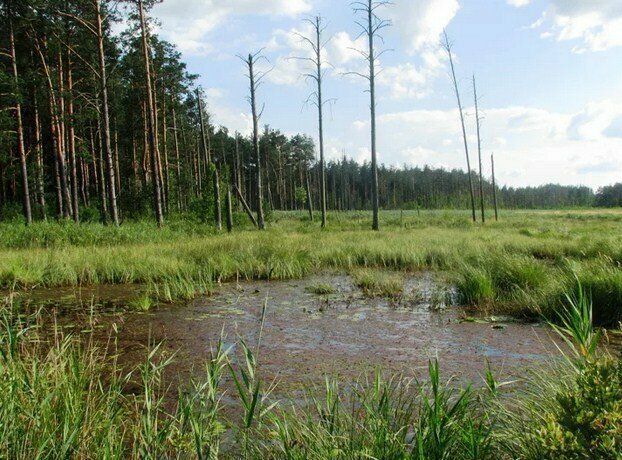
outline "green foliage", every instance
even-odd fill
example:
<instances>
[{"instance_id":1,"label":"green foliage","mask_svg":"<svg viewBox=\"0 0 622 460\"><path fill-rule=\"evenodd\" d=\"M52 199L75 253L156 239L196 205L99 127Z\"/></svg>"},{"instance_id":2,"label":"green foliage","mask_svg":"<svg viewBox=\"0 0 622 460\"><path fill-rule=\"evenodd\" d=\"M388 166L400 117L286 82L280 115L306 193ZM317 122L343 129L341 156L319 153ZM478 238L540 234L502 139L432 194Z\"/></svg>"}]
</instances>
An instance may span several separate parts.
<instances>
[{"instance_id":1,"label":"green foliage","mask_svg":"<svg viewBox=\"0 0 622 460\"><path fill-rule=\"evenodd\" d=\"M622 361L608 357L604 357L587 363L573 379L572 385L558 390L555 394L546 396L553 398L554 404L552 408L544 413L537 424L530 425L528 431L520 436L517 432L522 458L552 460L606 459L617 460L622 456Z\"/></svg>"},{"instance_id":2,"label":"green foliage","mask_svg":"<svg viewBox=\"0 0 622 460\"><path fill-rule=\"evenodd\" d=\"M591 296L583 287L577 278L577 289L576 293L566 294L567 304L561 308L558 314L561 326L551 325L554 329L574 352L576 358L583 359L588 359L594 356L600 343L601 334L593 328L593 305Z\"/></svg>"}]
</instances>

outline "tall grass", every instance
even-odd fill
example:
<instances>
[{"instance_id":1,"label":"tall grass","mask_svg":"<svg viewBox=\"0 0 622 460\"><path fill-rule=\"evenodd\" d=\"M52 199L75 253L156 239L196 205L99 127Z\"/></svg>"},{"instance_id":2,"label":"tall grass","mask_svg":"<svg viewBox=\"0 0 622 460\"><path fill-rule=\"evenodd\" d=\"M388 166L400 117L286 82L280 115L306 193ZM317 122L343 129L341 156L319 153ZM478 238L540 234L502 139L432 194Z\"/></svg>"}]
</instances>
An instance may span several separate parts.
<instances>
[{"instance_id":1,"label":"tall grass","mask_svg":"<svg viewBox=\"0 0 622 460\"><path fill-rule=\"evenodd\" d=\"M450 379L442 380L439 361L430 360L427 378L419 381L377 371L354 382L340 382L327 378L323 389L310 388L306 401L273 398L273 386L263 383L259 357L266 307L258 323L259 333L255 349L240 338L238 354L221 339L210 353L203 371L190 382L181 382L165 377L176 357L156 343L146 347L144 362L129 368L121 366L116 357L114 327L106 347L97 347L90 336L81 337L43 331L41 312L26 316L9 298L0 304L0 458L186 458L209 459L225 458L326 459L489 459L618 458L620 451L622 405L622 364L593 347L589 294L580 290L575 297L569 296L566 316L558 330L575 346L583 365L570 367L557 360L550 368L534 370L520 388L498 381L488 366L484 389L460 388ZM239 409L230 414L222 401L225 395L232 395ZM512 392L501 393L506 385Z\"/></svg>"},{"instance_id":2,"label":"tall grass","mask_svg":"<svg viewBox=\"0 0 622 460\"><path fill-rule=\"evenodd\" d=\"M100 284L139 283L152 286L153 296L163 299L191 297L195 293L207 292L211 283L240 279L295 279L326 269L355 270L361 268L375 268L399 271L442 270L455 280L464 303L480 308L534 318L544 315L553 319L564 300L563 293L573 285L575 273L593 295L595 324L614 327L622 320L622 275L619 267L622 262L621 214L612 212L507 212L502 222L483 226L470 224L465 213L427 211L420 216L415 212L398 213L387 211L382 214L385 224L381 233L367 231L368 213L362 212L336 214L329 228L323 231L295 213L275 213L268 231L260 233L242 227L233 234L216 234L210 226L193 221L173 221L160 231L149 222L128 222L116 229L95 224L43 223L27 227L0 223L0 289L15 286L58 286Z\"/></svg>"}]
</instances>

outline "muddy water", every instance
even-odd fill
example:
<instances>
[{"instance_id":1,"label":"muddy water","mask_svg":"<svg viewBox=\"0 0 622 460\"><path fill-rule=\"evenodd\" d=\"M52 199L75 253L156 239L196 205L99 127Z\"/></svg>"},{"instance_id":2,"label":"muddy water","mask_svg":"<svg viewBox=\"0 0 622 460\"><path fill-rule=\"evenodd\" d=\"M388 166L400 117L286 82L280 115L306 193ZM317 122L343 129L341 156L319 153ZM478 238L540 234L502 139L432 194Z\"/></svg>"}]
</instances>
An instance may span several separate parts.
<instances>
[{"instance_id":1,"label":"muddy water","mask_svg":"<svg viewBox=\"0 0 622 460\"><path fill-rule=\"evenodd\" d=\"M291 393L311 384L322 384L325 374L349 381L377 367L418 377L424 377L429 359L438 356L445 379L453 377L461 383L481 384L488 359L499 379L513 379L559 355L548 327L498 320L494 322L467 319L463 309L452 305L453 293L431 274L422 274L407 280L404 298L399 301L366 298L347 276L324 275L296 281L232 283L220 286L212 297L196 299L189 304L160 307L148 313L120 312L109 306L97 319L98 338L107 341L114 322L121 362L132 365L143 360L147 343L163 341L166 350L177 352L175 363L169 371L171 378L187 382L193 376L200 376L203 363L209 358L210 349L223 333L229 346L234 347L240 337L255 347L259 336L262 309L266 307L259 359L262 374L265 379L279 381L279 391ZM332 285L337 291L330 295L317 295L308 290L319 283ZM87 323L88 314L70 316L68 327ZM109 295L124 302L124 291L116 288ZM98 294L82 292L83 299Z\"/></svg>"}]
</instances>

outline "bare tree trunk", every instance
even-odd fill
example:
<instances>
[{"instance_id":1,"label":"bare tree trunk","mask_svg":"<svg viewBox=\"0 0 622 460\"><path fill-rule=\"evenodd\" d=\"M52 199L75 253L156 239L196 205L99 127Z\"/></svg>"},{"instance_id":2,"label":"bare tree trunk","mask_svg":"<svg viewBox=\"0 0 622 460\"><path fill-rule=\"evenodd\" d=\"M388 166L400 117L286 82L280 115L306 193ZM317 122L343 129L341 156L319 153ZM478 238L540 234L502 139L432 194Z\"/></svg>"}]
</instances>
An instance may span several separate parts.
<instances>
[{"instance_id":1,"label":"bare tree trunk","mask_svg":"<svg viewBox=\"0 0 622 460\"><path fill-rule=\"evenodd\" d=\"M249 218L255 227L258 227L258 224L249 206L241 192L237 187L234 187L234 191L235 190L242 205Z\"/></svg>"},{"instance_id":2,"label":"bare tree trunk","mask_svg":"<svg viewBox=\"0 0 622 460\"><path fill-rule=\"evenodd\" d=\"M101 188L99 189L102 213L102 223L107 224L108 222L108 216L107 189L107 185L105 176L104 155L102 120L101 118L99 110L97 113L97 122L99 127L98 132L98 159L97 166L98 180Z\"/></svg>"},{"instance_id":3,"label":"bare tree trunk","mask_svg":"<svg viewBox=\"0 0 622 460\"><path fill-rule=\"evenodd\" d=\"M64 150L63 147L62 132L57 102L50 68L43 52L41 45L38 40L35 40L35 47L40 58L48 89L48 103L50 115L50 122L52 142L54 152L55 164L55 176L57 200L57 212L58 218L69 217L68 207L70 200L66 182Z\"/></svg>"},{"instance_id":4,"label":"bare tree trunk","mask_svg":"<svg viewBox=\"0 0 622 460\"><path fill-rule=\"evenodd\" d=\"M144 15L143 0L138 0L138 10L142 36L142 42L146 81L145 84L148 109L149 145L150 150L153 190L154 207L157 224L160 228L164 223L161 200L161 191L157 160L157 140L155 132L156 128L155 121L155 113L154 101L152 93L152 82L150 66L149 46L147 36L147 27Z\"/></svg>"},{"instance_id":5,"label":"bare tree trunk","mask_svg":"<svg viewBox=\"0 0 622 460\"><path fill-rule=\"evenodd\" d=\"M179 212L183 211L182 210L182 200L181 177L181 166L178 135L177 120L175 107L174 104L172 109L173 123L174 142L175 154L175 159L176 163L175 172L175 177L177 196L177 207Z\"/></svg>"},{"instance_id":6,"label":"bare tree trunk","mask_svg":"<svg viewBox=\"0 0 622 460\"><path fill-rule=\"evenodd\" d=\"M37 175L38 203L41 209L43 220L47 220L46 208L45 191L44 165L43 160L43 147L41 135L41 129L40 118L36 95L35 93L34 100L35 146L36 153Z\"/></svg>"},{"instance_id":7,"label":"bare tree trunk","mask_svg":"<svg viewBox=\"0 0 622 460\"><path fill-rule=\"evenodd\" d=\"M447 34L444 32L445 43L444 44L445 50L447 51L450 63L451 75L457 101L460 116L467 166L467 170L469 181L471 203L472 217L473 222L476 222L476 212L474 191L468 146L468 141L467 137L463 110L453 61L452 49Z\"/></svg>"},{"instance_id":8,"label":"bare tree trunk","mask_svg":"<svg viewBox=\"0 0 622 460\"><path fill-rule=\"evenodd\" d=\"M479 173L479 185L480 197L481 213L482 223L485 223L485 209L484 198L483 175L482 161L481 148L481 139L480 134L481 124L481 120L479 116L478 101L475 76L473 76L473 85L476 116L477 137L478 147Z\"/></svg>"},{"instance_id":9,"label":"bare tree trunk","mask_svg":"<svg viewBox=\"0 0 622 460\"><path fill-rule=\"evenodd\" d=\"M241 164L239 146L239 134L236 130L235 135L235 179L234 183L238 189L242 190L241 169ZM241 205L238 200L238 210L240 209Z\"/></svg>"},{"instance_id":10,"label":"bare tree trunk","mask_svg":"<svg viewBox=\"0 0 622 460\"><path fill-rule=\"evenodd\" d=\"M252 113L253 127L253 148L256 164L256 181L255 188L256 192L257 222L258 228L261 230L265 229L263 206L262 170L261 163L261 158L259 144L259 117L256 104L256 86L257 84L255 72L255 64L257 55L249 54L247 62L249 71L250 91L250 100Z\"/></svg>"},{"instance_id":11,"label":"bare tree trunk","mask_svg":"<svg viewBox=\"0 0 622 460\"><path fill-rule=\"evenodd\" d=\"M115 171L111 146L110 121L108 94L108 82L106 69L104 45L104 36L102 28L102 21L100 0L93 0L96 14L99 64L99 74L101 99L103 138L103 153L105 160L106 168L108 197L109 201L111 219L114 225L118 226L119 222L116 189ZM144 29L144 23L142 15L142 0L140 0L140 6L141 24ZM146 47L146 42L143 36L143 43Z\"/></svg>"},{"instance_id":12,"label":"bare tree trunk","mask_svg":"<svg viewBox=\"0 0 622 460\"><path fill-rule=\"evenodd\" d=\"M372 227L373 230L379 230L379 187L378 180L377 147L376 110L376 61L378 57L375 48L375 40L379 35L380 30L385 27L389 26L389 22L381 19L376 15L376 10L380 7L391 3L384 0L364 0L366 1L355 2L355 11L365 15L365 25L361 24L362 29L368 40L368 51L365 56L368 62L369 70L369 76L364 76L369 82L371 126L371 186L373 218Z\"/></svg>"},{"instance_id":13,"label":"bare tree trunk","mask_svg":"<svg viewBox=\"0 0 622 460\"><path fill-rule=\"evenodd\" d=\"M170 211L169 207L170 193L170 177L169 170L168 147L167 125L166 98L166 93L163 87L162 96L162 126L163 130L162 139L164 162L163 161L164 169L164 185L163 189L164 193L164 200L167 204L166 208Z\"/></svg>"},{"instance_id":14,"label":"bare tree trunk","mask_svg":"<svg viewBox=\"0 0 622 460\"><path fill-rule=\"evenodd\" d=\"M63 58L60 49L57 53L57 66L58 88L58 125L59 141L63 155L63 160L60 168L61 174L61 181L65 202L64 217L68 219L73 215L73 210L69 179L68 179L66 159L67 148L65 124L66 119L65 112L65 100L64 75Z\"/></svg>"},{"instance_id":15,"label":"bare tree trunk","mask_svg":"<svg viewBox=\"0 0 622 460\"><path fill-rule=\"evenodd\" d=\"M68 95L67 108L68 121L67 119L68 129L68 149L71 184L71 190L72 212L73 218L76 223L80 222L79 213L78 188L77 179L76 151L75 140L75 124L74 115L73 92L73 81L71 57L71 51L67 51L67 91Z\"/></svg>"},{"instance_id":16,"label":"bare tree trunk","mask_svg":"<svg viewBox=\"0 0 622 460\"><path fill-rule=\"evenodd\" d=\"M153 74L152 79L153 85L152 92L154 112L154 129L156 148L156 156L158 179L160 186L160 197L163 214L168 214L168 207L164 184L164 179L161 154L162 150L160 147L159 122L159 112L157 100L157 76L152 66L151 70Z\"/></svg>"},{"instance_id":17,"label":"bare tree trunk","mask_svg":"<svg viewBox=\"0 0 622 460\"><path fill-rule=\"evenodd\" d=\"M493 201L495 213L495 221L498 221L498 212L497 195L497 191L495 173L495 169L494 154L491 154L492 174L493 197Z\"/></svg>"},{"instance_id":18,"label":"bare tree trunk","mask_svg":"<svg viewBox=\"0 0 622 460\"><path fill-rule=\"evenodd\" d=\"M313 222L314 221L313 204L311 190L309 176L309 172L307 168L306 175L306 181L307 203L310 220Z\"/></svg>"},{"instance_id":19,"label":"bare tree trunk","mask_svg":"<svg viewBox=\"0 0 622 460\"><path fill-rule=\"evenodd\" d=\"M317 16L313 25L315 30L316 38L314 48L316 52L315 62L317 71L315 80L317 84L317 95L319 138L320 164L320 196L321 218L321 227L325 229L327 222L327 208L326 185L326 176L324 150L323 108L324 103L323 96L323 83L322 56L323 45L322 40L322 35L323 29L321 16Z\"/></svg>"},{"instance_id":20,"label":"bare tree trunk","mask_svg":"<svg viewBox=\"0 0 622 460\"><path fill-rule=\"evenodd\" d=\"M221 206L220 187L220 183L218 169L214 166L213 179L214 201L215 220L216 228L218 231L222 230L222 217Z\"/></svg>"},{"instance_id":21,"label":"bare tree trunk","mask_svg":"<svg viewBox=\"0 0 622 460\"><path fill-rule=\"evenodd\" d=\"M211 159L210 156L210 150L208 146L208 142L207 138L208 136L207 131L210 127L206 127L205 118L200 90L197 88L196 92L199 109L200 124L201 136L201 146L203 150L204 159L205 165L203 166L207 167ZM200 164L199 162L199 167L201 167Z\"/></svg>"},{"instance_id":22,"label":"bare tree trunk","mask_svg":"<svg viewBox=\"0 0 622 460\"><path fill-rule=\"evenodd\" d=\"M227 212L226 219L227 230L230 234L231 233L233 229L233 219L232 204L231 189L227 187L226 202L226 208Z\"/></svg>"},{"instance_id":23,"label":"bare tree trunk","mask_svg":"<svg viewBox=\"0 0 622 460\"><path fill-rule=\"evenodd\" d=\"M114 139L114 158L115 172L116 184L117 200L121 195L121 181L120 166L119 149L118 130L115 122Z\"/></svg>"},{"instance_id":24,"label":"bare tree trunk","mask_svg":"<svg viewBox=\"0 0 622 460\"><path fill-rule=\"evenodd\" d=\"M9 10L9 31L10 49L13 74L15 96L15 110L17 138L17 144L21 175L22 197L22 204L24 217L27 225L32 224L32 216L29 187L28 173L25 148L21 104L20 98L19 83L14 34L12 12Z\"/></svg>"}]
</instances>

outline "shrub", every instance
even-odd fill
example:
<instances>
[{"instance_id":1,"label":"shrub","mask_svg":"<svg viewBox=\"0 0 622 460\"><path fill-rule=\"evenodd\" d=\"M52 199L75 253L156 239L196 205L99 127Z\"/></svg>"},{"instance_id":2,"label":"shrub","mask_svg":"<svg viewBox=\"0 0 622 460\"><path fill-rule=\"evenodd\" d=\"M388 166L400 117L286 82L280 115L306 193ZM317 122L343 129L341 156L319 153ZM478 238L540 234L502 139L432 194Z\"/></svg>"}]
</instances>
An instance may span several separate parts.
<instances>
[{"instance_id":1,"label":"shrub","mask_svg":"<svg viewBox=\"0 0 622 460\"><path fill-rule=\"evenodd\" d=\"M576 378L576 385L568 389L562 390L556 395L557 411L548 414L543 425L532 434L532 438L541 453L540 459L619 459L622 455L622 361L607 357L586 364Z\"/></svg>"}]
</instances>

